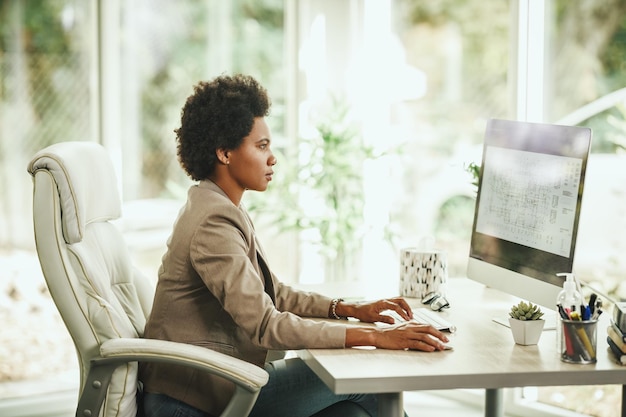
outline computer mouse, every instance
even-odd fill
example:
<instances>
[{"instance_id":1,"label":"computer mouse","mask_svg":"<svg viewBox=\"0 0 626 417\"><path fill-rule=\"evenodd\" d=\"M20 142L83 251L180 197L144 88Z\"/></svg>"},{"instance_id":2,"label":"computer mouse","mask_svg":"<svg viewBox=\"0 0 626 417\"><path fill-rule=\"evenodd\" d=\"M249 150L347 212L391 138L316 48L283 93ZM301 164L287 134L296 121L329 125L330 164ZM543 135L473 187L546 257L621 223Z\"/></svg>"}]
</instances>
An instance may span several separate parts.
<instances>
[{"instance_id":1,"label":"computer mouse","mask_svg":"<svg viewBox=\"0 0 626 417\"><path fill-rule=\"evenodd\" d=\"M449 303L445 297L441 296L439 296L434 299L430 305L432 310L437 311L439 311L445 308L449 307Z\"/></svg>"},{"instance_id":2,"label":"computer mouse","mask_svg":"<svg viewBox=\"0 0 626 417\"><path fill-rule=\"evenodd\" d=\"M430 292L423 297L421 301L424 304L429 304L441 295L436 292Z\"/></svg>"}]
</instances>

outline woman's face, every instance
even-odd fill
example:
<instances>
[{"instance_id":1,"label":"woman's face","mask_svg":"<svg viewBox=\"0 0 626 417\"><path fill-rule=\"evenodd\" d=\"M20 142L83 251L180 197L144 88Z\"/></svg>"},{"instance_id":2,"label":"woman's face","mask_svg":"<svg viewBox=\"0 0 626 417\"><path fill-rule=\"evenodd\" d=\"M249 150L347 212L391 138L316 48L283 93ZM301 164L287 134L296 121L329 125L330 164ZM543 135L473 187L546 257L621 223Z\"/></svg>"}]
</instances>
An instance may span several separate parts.
<instances>
[{"instance_id":1,"label":"woman's face","mask_svg":"<svg viewBox=\"0 0 626 417\"><path fill-rule=\"evenodd\" d=\"M265 191L269 183L272 179L273 173L272 167L276 164L276 160L270 148L271 139L269 129L264 118L256 117L251 132L237 149L228 151L228 170L233 180L244 190L248 189L259 191Z\"/></svg>"}]
</instances>

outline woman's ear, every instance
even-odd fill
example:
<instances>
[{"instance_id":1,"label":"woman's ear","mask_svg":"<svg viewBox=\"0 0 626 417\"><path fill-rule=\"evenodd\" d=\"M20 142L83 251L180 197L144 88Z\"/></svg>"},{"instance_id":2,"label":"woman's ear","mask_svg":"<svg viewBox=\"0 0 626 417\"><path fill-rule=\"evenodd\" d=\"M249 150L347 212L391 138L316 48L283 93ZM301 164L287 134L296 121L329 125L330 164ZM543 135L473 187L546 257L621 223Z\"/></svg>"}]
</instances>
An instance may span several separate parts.
<instances>
[{"instance_id":1,"label":"woman's ear","mask_svg":"<svg viewBox=\"0 0 626 417\"><path fill-rule=\"evenodd\" d=\"M219 161L223 164L228 165L229 163L229 158L228 151L225 150L221 148L216 150L216 154Z\"/></svg>"}]
</instances>

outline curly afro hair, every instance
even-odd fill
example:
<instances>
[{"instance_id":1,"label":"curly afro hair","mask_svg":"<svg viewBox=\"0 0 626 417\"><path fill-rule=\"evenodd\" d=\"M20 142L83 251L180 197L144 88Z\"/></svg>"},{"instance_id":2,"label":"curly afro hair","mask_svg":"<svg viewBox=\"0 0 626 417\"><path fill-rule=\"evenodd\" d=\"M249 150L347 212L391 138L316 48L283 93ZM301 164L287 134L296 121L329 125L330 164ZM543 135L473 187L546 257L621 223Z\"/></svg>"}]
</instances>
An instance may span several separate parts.
<instances>
[{"instance_id":1,"label":"curly afro hair","mask_svg":"<svg viewBox=\"0 0 626 417\"><path fill-rule=\"evenodd\" d=\"M188 97L181 111L181 127L175 130L177 143L177 153L181 166L192 179L198 181L207 179L214 171L217 161L216 151L220 149L231 150L238 148L246 136L251 132L255 118L268 116L271 103L266 90L251 76L238 74L231 76L222 75L208 82L199 82L194 88L194 93Z\"/></svg>"}]
</instances>

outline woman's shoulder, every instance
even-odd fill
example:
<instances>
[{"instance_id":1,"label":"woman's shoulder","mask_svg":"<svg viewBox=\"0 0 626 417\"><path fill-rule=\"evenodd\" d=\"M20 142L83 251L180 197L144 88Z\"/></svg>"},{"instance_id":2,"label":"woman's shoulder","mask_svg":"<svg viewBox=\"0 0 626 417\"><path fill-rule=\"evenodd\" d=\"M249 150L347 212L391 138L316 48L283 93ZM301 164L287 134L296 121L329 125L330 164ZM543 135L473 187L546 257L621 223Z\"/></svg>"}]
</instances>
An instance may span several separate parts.
<instances>
[{"instance_id":1,"label":"woman's shoulder","mask_svg":"<svg viewBox=\"0 0 626 417\"><path fill-rule=\"evenodd\" d=\"M203 180L194 185L191 186L189 191L190 195L195 194L201 195L205 197L210 197L218 199L224 199L230 201L227 195L217 184L210 180Z\"/></svg>"},{"instance_id":2,"label":"woman's shoulder","mask_svg":"<svg viewBox=\"0 0 626 417\"><path fill-rule=\"evenodd\" d=\"M249 225L245 209L236 206L220 188L212 182L208 181L203 181L196 185L191 187L189 191L187 204L185 209L194 215L191 215L196 218L203 218L207 221L214 221L227 218L241 226L245 227Z\"/></svg>"},{"instance_id":3,"label":"woman's shoulder","mask_svg":"<svg viewBox=\"0 0 626 417\"><path fill-rule=\"evenodd\" d=\"M207 180L191 186L188 195L188 204L196 204L201 206L197 208L210 209L224 211L231 211L236 212L238 209L227 196L225 192L214 183Z\"/></svg>"}]
</instances>

